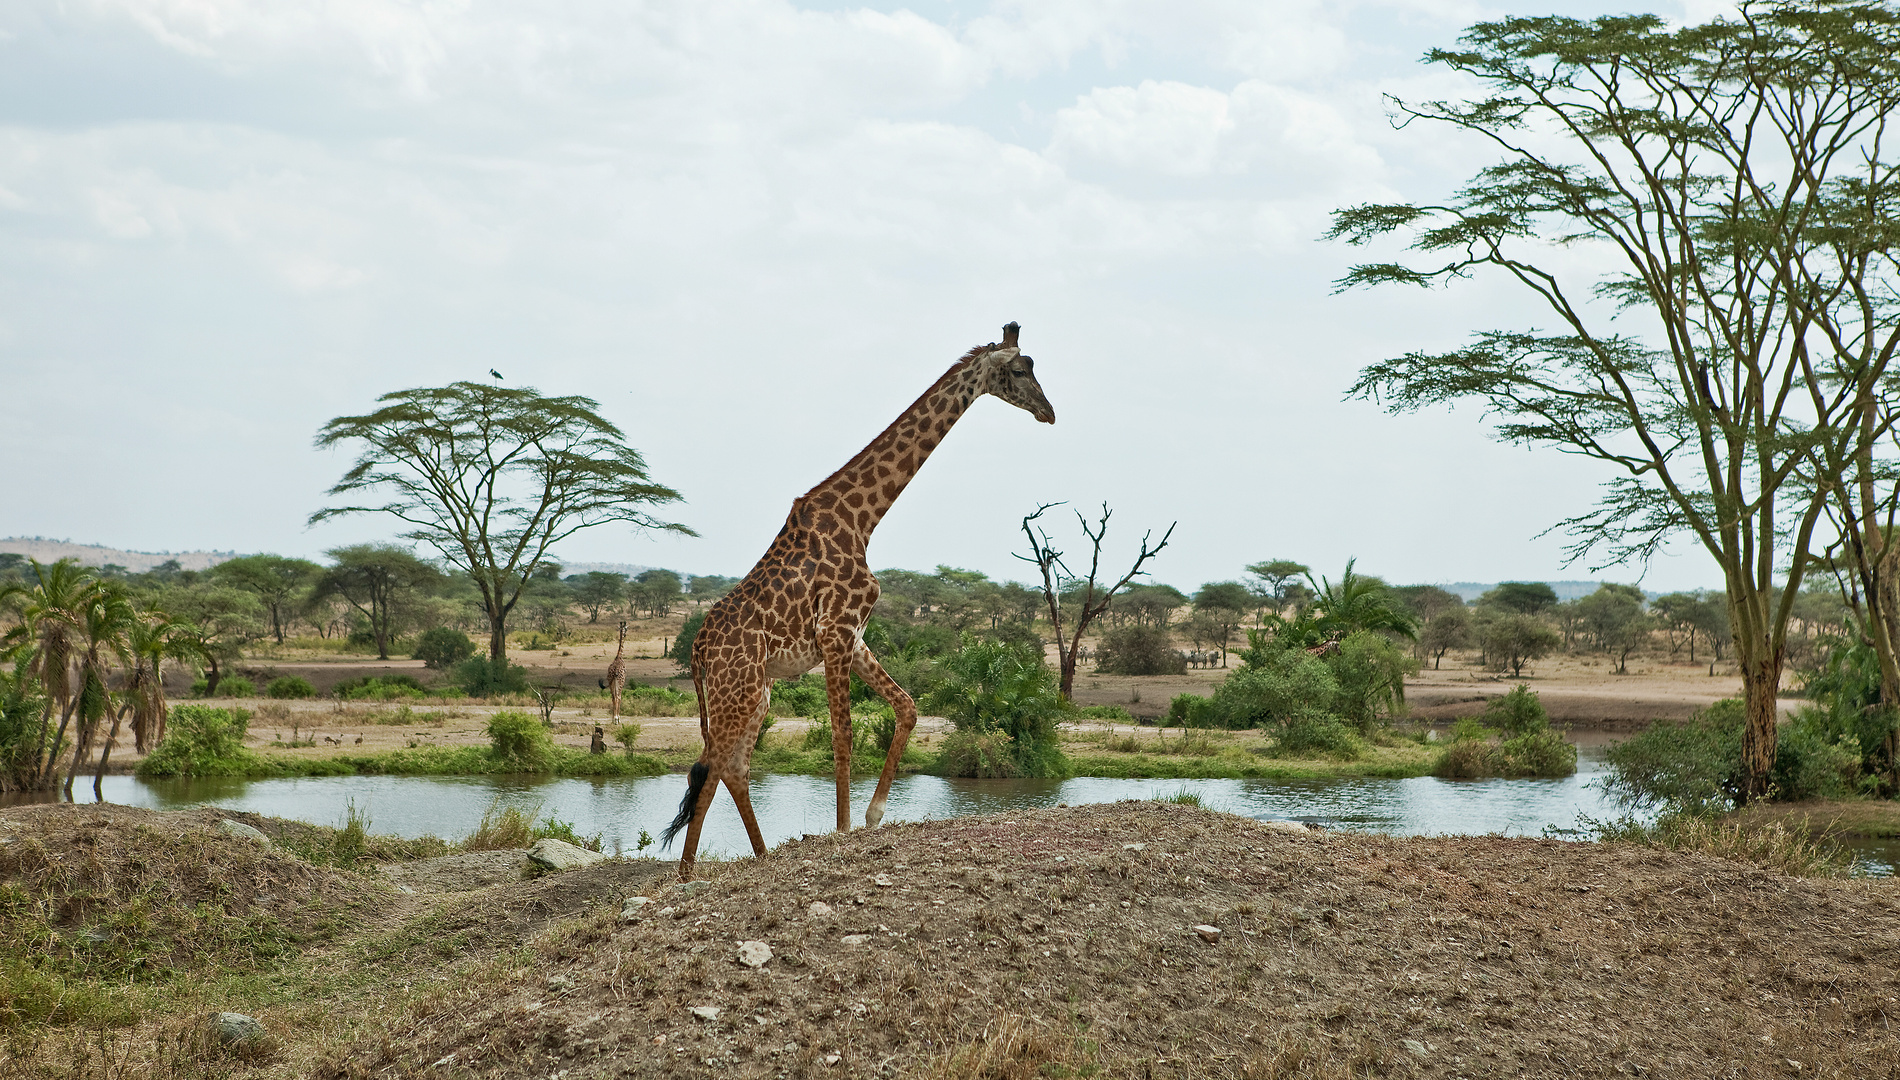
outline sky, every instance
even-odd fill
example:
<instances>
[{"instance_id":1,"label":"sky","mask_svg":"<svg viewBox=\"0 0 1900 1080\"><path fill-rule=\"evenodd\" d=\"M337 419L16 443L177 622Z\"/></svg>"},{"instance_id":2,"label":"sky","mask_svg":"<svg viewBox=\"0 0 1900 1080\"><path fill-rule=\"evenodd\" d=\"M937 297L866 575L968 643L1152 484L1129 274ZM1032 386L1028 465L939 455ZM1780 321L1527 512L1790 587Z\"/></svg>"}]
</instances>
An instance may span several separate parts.
<instances>
[{"instance_id":1,"label":"sky","mask_svg":"<svg viewBox=\"0 0 1900 1080\"><path fill-rule=\"evenodd\" d=\"M1480 329L1550 328L1518 290L1483 276L1440 290L1334 291L1333 282L1364 252L1322 239L1332 210L1368 201L1436 201L1491 157L1449 132L1394 127L1386 97L1443 99L1472 87L1418 58L1473 23L1507 14L1601 14L1623 6L1448 0L1211 0L794 5L774 0L310 0L13 0L0 7L0 457L11 463L0 531L142 550L230 549L303 555L396 533L393 521L364 515L306 527L353 456L312 446L317 428L397 390L501 373L510 385L591 397L684 501L664 510L701 537L654 537L611 525L582 532L557 550L563 558L742 575L780 527L791 500L846 461L961 355L1015 320L1059 421L1048 427L994 398L975 404L872 537L873 567L954 565L1023 580L1021 517L1043 502L1113 513L1104 561L1126 565L1143 532L1178 525L1153 577L1187 589L1287 557L1334 576L1347 560L1398 583L1599 578L1666 590L1719 585L1715 563L1682 545L1643 568L1566 566L1554 524L1591 506L1607 467L1562 454L1497 444L1474 407L1395 416L1343 394L1363 366L1413 350L1449 350ZM1648 8L1675 20L1702 21L1719 9L1697 0ZM1054 536L1073 555L1083 544L1071 518Z\"/></svg>"}]
</instances>

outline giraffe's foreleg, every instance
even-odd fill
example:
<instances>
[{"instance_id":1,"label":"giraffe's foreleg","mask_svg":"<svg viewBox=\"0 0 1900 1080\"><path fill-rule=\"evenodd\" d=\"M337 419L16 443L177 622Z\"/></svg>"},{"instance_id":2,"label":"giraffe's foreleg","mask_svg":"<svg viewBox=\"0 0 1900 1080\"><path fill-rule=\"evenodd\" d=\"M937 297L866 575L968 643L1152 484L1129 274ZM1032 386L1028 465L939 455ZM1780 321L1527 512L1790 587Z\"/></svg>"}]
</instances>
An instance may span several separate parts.
<instances>
[{"instance_id":1,"label":"giraffe's foreleg","mask_svg":"<svg viewBox=\"0 0 1900 1080\"><path fill-rule=\"evenodd\" d=\"M888 795L894 781L895 771L917 719L916 707L912 698L891 678L868 648L860 642L853 654L853 671L892 706L896 716L896 725L879 781L866 813L866 827L875 827L881 822Z\"/></svg>"},{"instance_id":2,"label":"giraffe's foreleg","mask_svg":"<svg viewBox=\"0 0 1900 1080\"><path fill-rule=\"evenodd\" d=\"M823 658L834 755L834 776L836 785L837 831L848 831L850 827L850 775L852 763L852 741L849 680L852 668L852 652L857 643L854 635L847 631L834 631L819 633Z\"/></svg>"}]
</instances>

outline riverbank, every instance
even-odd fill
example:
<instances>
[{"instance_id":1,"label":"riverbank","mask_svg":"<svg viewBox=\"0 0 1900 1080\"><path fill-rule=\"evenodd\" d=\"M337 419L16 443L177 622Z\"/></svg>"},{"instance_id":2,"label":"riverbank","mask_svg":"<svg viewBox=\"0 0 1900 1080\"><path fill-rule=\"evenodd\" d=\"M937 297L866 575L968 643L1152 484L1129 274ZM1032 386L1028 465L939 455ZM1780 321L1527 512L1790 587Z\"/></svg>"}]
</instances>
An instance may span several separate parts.
<instances>
[{"instance_id":1,"label":"riverbank","mask_svg":"<svg viewBox=\"0 0 1900 1080\"><path fill-rule=\"evenodd\" d=\"M1900 896L1891 882L1792 878L1745 862L1636 846L1490 837L1409 839L1313 832L1180 806L1128 802L893 826L785 844L767 859L701 864L707 885L669 889L671 865L621 858L562 875L484 885L418 872L403 893L366 861L349 871L214 831L211 811L168 815L119 807L45 806L0 811L0 888L21 899L0 952L10 960L0 1072L30 1080L70 1076L81 1060L130 1075L588 1077L619 1075L773 1077L1096 1075L1157 1077L1584 1074L1879 1076L1900 1054ZM269 1038L235 1061L196 1037L206 1013L227 1010L259 1018ZM764 941L772 957L755 967L739 961L736 941ZM639 922L622 922L622 897L651 897ZM292 824L245 819L278 836Z\"/></svg>"}]
</instances>

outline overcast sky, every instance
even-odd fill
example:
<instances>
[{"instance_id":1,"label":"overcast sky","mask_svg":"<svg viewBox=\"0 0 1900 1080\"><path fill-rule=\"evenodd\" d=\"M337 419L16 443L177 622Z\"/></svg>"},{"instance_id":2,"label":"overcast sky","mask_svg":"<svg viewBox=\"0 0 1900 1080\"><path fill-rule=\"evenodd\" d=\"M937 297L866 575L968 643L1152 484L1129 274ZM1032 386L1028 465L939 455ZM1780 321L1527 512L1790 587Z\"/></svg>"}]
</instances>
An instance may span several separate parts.
<instances>
[{"instance_id":1,"label":"overcast sky","mask_svg":"<svg viewBox=\"0 0 1900 1080\"><path fill-rule=\"evenodd\" d=\"M1369 200L1438 200L1489 157L1446 131L1392 128L1383 96L1444 97L1469 88L1417 58L1474 22L1508 13L1592 15L1628 6L1416 0L1119 3L1107 0L801 6L769 0L429 0L11 0L0 7L0 451L8 476L0 530L145 550L211 548L303 554L396 532L375 517L304 527L351 458L311 448L318 427L393 390L503 373L509 384L593 397L685 502L669 511L703 538L655 540L609 525L565 545L564 557L741 575L765 549L794 497L843 463L963 352L1017 319L1059 423L1049 428L993 398L979 401L925 467L872 540L873 566L957 565L1021 579L1019 518L1040 502L1114 506L1110 555L1125 562L1142 530L1180 524L1154 575L1187 590L1277 556L1335 574L1348 557L1398 583L1587 577L1542 530L1590 505L1607 471L1586 461L1494 444L1477 409L1401 417L1341 396L1362 366L1413 349L1450 349L1476 330L1551 325L1503 282L1479 279L1444 290L1332 294L1331 284L1361 252L1321 240L1331 209ZM1644 585L1662 590L1720 584L1708 557L1682 547L1651 567ZM1717 10L1700 2L1649 9L1698 22Z\"/></svg>"}]
</instances>

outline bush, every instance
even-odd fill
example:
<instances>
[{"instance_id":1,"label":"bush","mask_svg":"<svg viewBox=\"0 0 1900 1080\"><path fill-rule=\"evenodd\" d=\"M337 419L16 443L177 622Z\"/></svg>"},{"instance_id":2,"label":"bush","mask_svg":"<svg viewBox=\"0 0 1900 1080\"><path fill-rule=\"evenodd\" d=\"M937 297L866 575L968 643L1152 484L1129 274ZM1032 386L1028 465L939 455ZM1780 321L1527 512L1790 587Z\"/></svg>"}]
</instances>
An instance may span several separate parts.
<instances>
[{"instance_id":1,"label":"bush","mask_svg":"<svg viewBox=\"0 0 1900 1080\"><path fill-rule=\"evenodd\" d=\"M333 688L332 693L340 700L382 700L415 699L427 696L428 690L415 677L399 674L385 674L376 676L366 676L340 682Z\"/></svg>"},{"instance_id":2,"label":"bush","mask_svg":"<svg viewBox=\"0 0 1900 1080\"><path fill-rule=\"evenodd\" d=\"M1365 735L1404 708L1403 679L1418 670L1417 661L1382 635L1369 631L1358 631L1340 641L1337 651L1323 661L1338 686L1327 710L1339 716Z\"/></svg>"},{"instance_id":3,"label":"bush","mask_svg":"<svg viewBox=\"0 0 1900 1080\"><path fill-rule=\"evenodd\" d=\"M1097 672L1132 676L1181 675L1187 670L1187 659L1176 650L1168 633L1162 628L1144 626L1128 626L1107 632L1098 651Z\"/></svg>"},{"instance_id":4,"label":"bush","mask_svg":"<svg viewBox=\"0 0 1900 1080\"><path fill-rule=\"evenodd\" d=\"M1603 783L1606 791L1625 806L1654 806L1699 813L1728 809L1734 805L1741 786L1741 743L1745 714L1742 700L1727 699L1713 703L1684 722L1658 720L1641 733L1612 745L1605 756L1611 770Z\"/></svg>"},{"instance_id":5,"label":"bush","mask_svg":"<svg viewBox=\"0 0 1900 1080\"><path fill-rule=\"evenodd\" d=\"M690 673L691 654L693 643L706 618L706 612L702 611L689 616L682 629L664 656L674 661L682 673Z\"/></svg>"},{"instance_id":6,"label":"bush","mask_svg":"<svg viewBox=\"0 0 1900 1080\"><path fill-rule=\"evenodd\" d=\"M506 694L526 693L529 687L527 671L522 667L504 660L492 663L488 656L475 656L456 664L453 670L454 680L470 697L488 697Z\"/></svg>"},{"instance_id":7,"label":"bush","mask_svg":"<svg viewBox=\"0 0 1900 1080\"><path fill-rule=\"evenodd\" d=\"M1311 709L1328 710L1339 693L1339 682L1324 661L1296 647L1250 655L1246 665L1228 677L1215 690L1211 719L1223 727L1238 728L1275 725ZM1189 702L1190 714L1195 707Z\"/></svg>"},{"instance_id":8,"label":"bush","mask_svg":"<svg viewBox=\"0 0 1900 1080\"><path fill-rule=\"evenodd\" d=\"M522 772L546 771L553 757L554 747L551 737L539 718L525 713L502 711L493 715L487 726L492 757Z\"/></svg>"},{"instance_id":9,"label":"bush","mask_svg":"<svg viewBox=\"0 0 1900 1080\"><path fill-rule=\"evenodd\" d=\"M938 769L944 776L997 779L1022 776L1016 757L1015 741L1001 731L957 730L944 738L938 758Z\"/></svg>"},{"instance_id":10,"label":"bush","mask_svg":"<svg viewBox=\"0 0 1900 1080\"><path fill-rule=\"evenodd\" d=\"M1550 730L1548 716L1536 694L1520 684L1504 696L1490 701L1481 717L1460 717L1451 728L1453 741L1434 766L1433 774L1442 778L1472 779L1483 778L1554 778L1572 775L1576 772L1577 749L1557 733ZM1500 741L1493 741L1500 731L1506 736Z\"/></svg>"},{"instance_id":11,"label":"bush","mask_svg":"<svg viewBox=\"0 0 1900 1080\"><path fill-rule=\"evenodd\" d=\"M200 705L180 705L170 709L166 736L146 759L139 764L137 774L142 778L184 778L247 775L257 767L259 757L243 745L250 716L248 710L219 708Z\"/></svg>"},{"instance_id":12,"label":"bush","mask_svg":"<svg viewBox=\"0 0 1900 1080\"><path fill-rule=\"evenodd\" d=\"M1191 693L1182 693L1171 699L1165 725L1186 728L1202 728L1225 725L1214 699Z\"/></svg>"},{"instance_id":13,"label":"bush","mask_svg":"<svg viewBox=\"0 0 1900 1080\"><path fill-rule=\"evenodd\" d=\"M226 676L219 681L216 697L251 697L256 696L255 684L247 678L236 676ZM208 679L201 677L194 680L191 689L192 695L201 698L210 697Z\"/></svg>"},{"instance_id":14,"label":"bush","mask_svg":"<svg viewBox=\"0 0 1900 1080\"><path fill-rule=\"evenodd\" d=\"M1329 757L1341 760L1354 760L1364 752L1364 744L1340 718L1323 711L1308 709L1296 713L1281 724L1269 753L1275 757Z\"/></svg>"},{"instance_id":15,"label":"bush","mask_svg":"<svg viewBox=\"0 0 1900 1080\"><path fill-rule=\"evenodd\" d=\"M617 725L613 733L612 738L621 744L626 754L632 754L634 745L643 730L639 724L622 723Z\"/></svg>"},{"instance_id":16,"label":"bush","mask_svg":"<svg viewBox=\"0 0 1900 1080\"><path fill-rule=\"evenodd\" d=\"M315 696L315 689L306 679L294 676L287 676L271 680L266 689L267 696L273 699L307 699Z\"/></svg>"},{"instance_id":17,"label":"bush","mask_svg":"<svg viewBox=\"0 0 1900 1080\"><path fill-rule=\"evenodd\" d=\"M1549 717L1537 694L1524 685L1519 685L1503 696L1487 703L1483 716L1484 721L1512 736L1532 735L1549 729Z\"/></svg>"},{"instance_id":18,"label":"bush","mask_svg":"<svg viewBox=\"0 0 1900 1080\"><path fill-rule=\"evenodd\" d=\"M426 668L438 670L445 669L473 656L476 650L474 642L464 632L446 627L437 627L422 634L417 638L411 658L424 661Z\"/></svg>"},{"instance_id":19,"label":"bush","mask_svg":"<svg viewBox=\"0 0 1900 1080\"><path fill-rule=\"evenodd\" d=\"M1067 775L1067 763L1057 746L1056 725L1064 709L1057 676L1044 662L1040 653L1016 644L970 640L958 652L943 659L937 667L944 681L927 699L932 708L940 709L962 731L981 733L996 731L1008 737L1009 747L1021 775L1047 777Z\"/></svg>"},{"instance_id":20,"label":"bush","mask_svg":"<svg viewBox=\"0 0 1900 1080\"><path fill-rule=\"evenodd\" d=\"M1080 720L1094 720L1133 725L1139 721L1126 709L1118 705L1094 705L1076 709L1073 714L1074 718Z\"/></svg>"}]
</instances>

